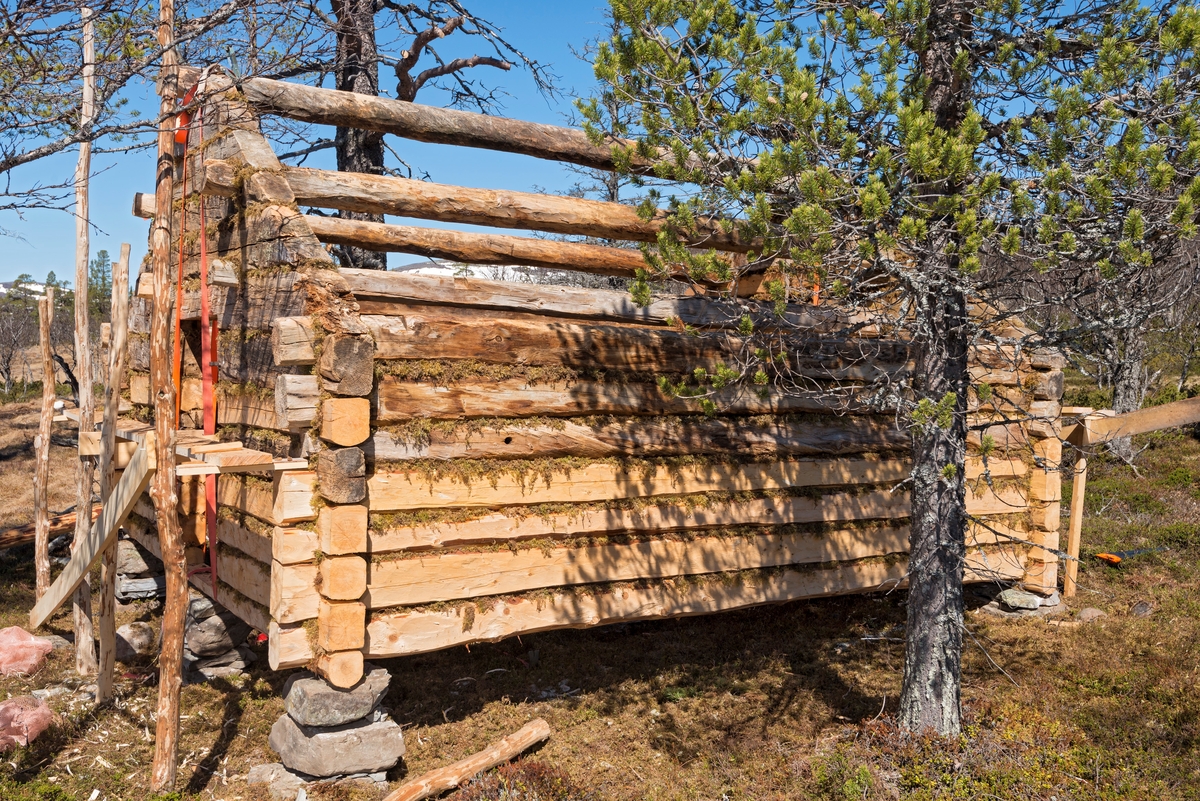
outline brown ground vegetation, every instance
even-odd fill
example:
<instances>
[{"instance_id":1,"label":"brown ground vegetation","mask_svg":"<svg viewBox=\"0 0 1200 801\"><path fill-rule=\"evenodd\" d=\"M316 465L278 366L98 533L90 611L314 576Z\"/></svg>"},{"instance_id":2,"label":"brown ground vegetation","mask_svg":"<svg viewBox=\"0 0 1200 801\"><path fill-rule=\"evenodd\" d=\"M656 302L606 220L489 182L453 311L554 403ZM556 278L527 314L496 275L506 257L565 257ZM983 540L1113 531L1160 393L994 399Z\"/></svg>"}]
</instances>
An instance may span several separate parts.
<instances>
[{"instance_id":1,"label":"brown ground vegetation","mask_svg":"<svg viewBox=\"0 0 1200 801\"><path fill-rule=\"evenodd\" d=\"M1187 432L1146 436L1137 471L1104 459L1094 460L1083 539L1085 552L1167 546L1115 570L1084 556L1079 594L1061 620L1001 620L972 611L964 672L967 732L954 742L906 737L893 726L902 663L905 609L903 593L810 601L691 619L549 633L384 662L395 678L385 703L404 726L408 756L389 778L420 774L468 755L540 715L556 732L538 753L459 792L459 799L935 799L1198 799L1200 789L1200 441ZM8 754L0 768L0 798L27 801L87 798L145 800L152 749L155 670L149 666L119 672L117 702L100 711L63 695L51 700L60 722L30 747ZM244 784L249 767L276 759L267 745L268 729L284 707L278 694L288 674L269 672L262 648L248 679L188 686L183 696L180 799L267 799L266 791ZM21 437L32 439L37 414L28 406L3 410L6 457L0 517L12 525L28 519L31 469ZM0 626L24 625L33 597L33 567L28 548L0 554ZM0 693L17 695L73 677L73 657L63 649L34 677L0 679ZM70 503L71 453L66 446L56 448L54 509ZM121 610L118 622L158 619L153 604L138 603ZM334 787L309 797L341 801L372 798L360 791ZM1079 625L1074 616L1089 605L1109 615L1097 623ZM46 629L70 638L69 612L61 612ZM996 588L976 587L969 592L972 607L980 607ZM1154 608L1148 618L1130 613L1140 600Z\"/></svg>"}]
</instances>

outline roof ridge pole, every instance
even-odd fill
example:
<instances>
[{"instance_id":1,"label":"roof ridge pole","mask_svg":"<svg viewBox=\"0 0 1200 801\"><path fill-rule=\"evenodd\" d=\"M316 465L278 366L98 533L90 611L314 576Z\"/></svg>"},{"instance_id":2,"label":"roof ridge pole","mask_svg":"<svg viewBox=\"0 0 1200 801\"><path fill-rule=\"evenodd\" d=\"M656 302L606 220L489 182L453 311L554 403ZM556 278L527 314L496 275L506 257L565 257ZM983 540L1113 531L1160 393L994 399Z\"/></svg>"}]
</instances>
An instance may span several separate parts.
<instances>
[{"instance_id":1,"label":"roof ridge pole","mask_svg":"<svg viewBox=\"0 0 1200 801\"><path fill-rule=\"evenodd\" d=\"M175 441L175 395L169 351L171 304L170 239L174 189L174 130L178 82L177 56L174 47L174 0L161 0L157 41L163 52L159 89L161 99L156 172L156 210L151 236L153 283L153 306L150 347L151 383L155 414L154 444L157 467L149 490L155 507L166 584L155 743L150 786L156 794L172 790L176 779L185 616L189 600L184 546L177 508Z\"/></svg>"}]
</instances>

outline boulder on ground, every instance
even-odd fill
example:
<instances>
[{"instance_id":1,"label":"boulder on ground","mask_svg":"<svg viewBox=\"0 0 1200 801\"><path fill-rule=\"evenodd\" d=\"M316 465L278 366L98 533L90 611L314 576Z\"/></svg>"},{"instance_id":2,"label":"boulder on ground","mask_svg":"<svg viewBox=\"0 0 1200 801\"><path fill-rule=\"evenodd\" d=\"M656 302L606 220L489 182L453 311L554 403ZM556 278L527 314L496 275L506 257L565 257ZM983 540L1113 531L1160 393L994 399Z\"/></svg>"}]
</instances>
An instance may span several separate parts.
<instances>
[{"instance_id":1,"label":"boulder on ground","mask_svg":"<svg viewBox=\"0 0 1200 801\"><path fill-rule=\"evenodd\" d=\"M1038 610L1042 605L1042 599L1037 595L1015 588L1009 588L1000 593L997 597L997 601L1005 608L1012 611L1029 610Z\"/></svg>"},{"instance_id":2,"label":"boulder on ground","mask_svg":"<svg viewBox=\"0 0 1200 801\"><path fill-rule=\"evenodd\" d=\"M310 673L296 674L289 678L284 688L287 712L296 722L304 726L340 726L365 717L371 713L386 694L390 680L390 674L383 668L366 663L364 667L364 677L357 685L348 689L337 688Z\"/></svg>"},{"instance_id":3,"label":"boulder on ground","mask_svg":"<svg viewBox=\"0 0 1200 801\"><path fill-rule=\"evenodd\" d=\"M130 664L143 662L153 658L158 653L161 643L161 634L159 629L148 623L139 621L123 625L116 630L116 659L120 662Z\"/></svg>"},{"instance_id":4,"label":"boulder on ground","mask_svg":"<svg viewBox=\"0 0 1200 801\"><path fill-rule=\"evenodd\" d=\"M43 701L30 696L19 696L0 703L0 753L7 752L13 748L26 746L48 728L52 721L53 714L49 706Z\"/></svg>"},{"instance_id":5,"label":"boulder on ground","mask_svg":"<svg viewBox=\"0 0 1200 801\"><path fill-rule=\"evenodd\" d=\"M1093 607L1087 607L1079 612L1076 619L1082 623L1090 623L1108 616L1101 610Z\"/></svg>"},{"instance_id":6,"label":"boulder on ground","mask_svg":"<svg viewBox=\"0 0 1200 801\"><path fill-rule=\"evenodd\" d=\"M55 648L49 640L33 636L19 626L0 629L0 676L31 675L41 667L47 655Z\"/></svg>"},{"instance_id":7,"label":"boulder on ground","mask_svg":"<svg viewBox=\"0 0 1200 801\"><path fill-rule=\"evenodd\" d=\"M185 643L187 650L198 657L216 656L234 649L243 643L250 631L250 627L230 612L222 611L190 624L185 633Z\"/></svg>"},{"instance_id":8,"label":"boulder on ground","mask_svg":"<svg viewBox=\"0 0 1200 801\"><path fill-rule=\"evenodd\" d=\"M133 540L118 540L117 549L116 572L121 575L132 577L144 577L160 575L164 572L161 561L141 545Z\"/></svg>"},{"instance_id":9,"label":"boulder on ground","mask_svg":"<svg viewBox=\"0 0 1200 801\"><path fill-rule=\"evenodd\" d=\"M295 801L299 790L309 782L311 778L288 770L282 763L271 763L252 767L248 773L247 780L248 785L268 784L268 792L272 801Z\"/></svg>"},{"instance_id":10,"label":"boulder on ground","mask_svg":"<svg viewBox=\"0 0 1200 801\"><path fill-rule=\"evenodd\" d=\"M380 711L371 717L338 727L326 728L301 726L287 714L282 715L273 726L269 738L269 744L280 756L283 764L291 770L319 777L386 771L395 765L405 753L402 731L397 723Z\"/></svg>"}]
</instances>

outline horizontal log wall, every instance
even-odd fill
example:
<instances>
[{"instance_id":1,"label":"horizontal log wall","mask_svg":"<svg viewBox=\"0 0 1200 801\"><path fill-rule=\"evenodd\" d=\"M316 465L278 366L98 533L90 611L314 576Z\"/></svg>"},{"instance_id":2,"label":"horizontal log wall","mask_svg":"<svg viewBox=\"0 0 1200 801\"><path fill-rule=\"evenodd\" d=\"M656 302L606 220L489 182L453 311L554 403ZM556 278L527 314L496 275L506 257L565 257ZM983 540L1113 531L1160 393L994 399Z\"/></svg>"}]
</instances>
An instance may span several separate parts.
<instances>
[{"instance_id":1,"label":"horizontal log wall","mask_svg":"<svg viewBox=\"0 0 1200 801\"><path fill-rule=\"evenodd\" d=\"M636 249L303 216L296 208L309 206L649 242L670 224L662 212L646 220L628 206L282 166L257 131L253 111L230 92L205 116L207 144L190 168L210 210L207 251L220 262L210 300L221 328L219 421L230 437L273 437L283 455L309 458L311 469L278 473L274 479L220 477L221 579L230 599L268 628L272 668L312 665L337 683L353 683L364 656L395 656L540 630L704 613L806 597L894 588L904 577L908 519L908 432L865 402L865 384L911 380L911 346L889 338L887 325L829 306L790 305L779 317L769 303L746 300L736 310L701 296L660 296L639 307L626 292L369 271L333 271L324 244L356 245L487 265L521 265L625 277L645 263ZM1063 365L1058 356L990 345L974 355L972 382L990 387L969 397L969 580L1021 579L1038 590L1051 586L1056 562L1060 450L1055 450ZM240 87L252 106L315 122L368 127L423 139L552 156L595 166L612 166L612 150L565 129L516 123L254 79ZM747 318L759 330L787 339L789 369L807 390L787 393L747 386L714 392L715 415L697 398L666 393L656 382L749 360L738 330ZM695 243L736 262L755 244L708 220ZM185 326L198 324L199 290L190 282L179 312ZM198 276L199 236L184 242L185 273ZM131 400L142 403L141 360L132 357ZM150 317L135 307L133 351ZM184 376L199 375L194 353Z\"/></svg>"}]
</instances>

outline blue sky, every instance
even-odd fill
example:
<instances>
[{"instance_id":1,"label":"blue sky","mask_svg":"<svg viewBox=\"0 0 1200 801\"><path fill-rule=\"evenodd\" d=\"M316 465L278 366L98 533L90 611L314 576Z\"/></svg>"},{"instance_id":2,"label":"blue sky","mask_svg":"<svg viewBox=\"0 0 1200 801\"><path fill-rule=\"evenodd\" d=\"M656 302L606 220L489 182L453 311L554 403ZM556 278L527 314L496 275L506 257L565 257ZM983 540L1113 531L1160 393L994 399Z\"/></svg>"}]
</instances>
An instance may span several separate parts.
<instances>
[{"instance_id":1,"label":"blue sky","mask_svg":"<svg viewBox=\"0 0 1200 801\"><path fill-rule=\"evenodd\" d=\"M473 0L467 7L503 28L505 37L532 58L549 65L560 78L561 97L549 100L537 92L527 73L516 69L507 73L485 68L477 70L488 85L503 87L511 96L504 100L503 116L562 125L571 113L573 97L590 95L594 82L590 68L570 51L605 33L604 3L597 0ZM390 144L410 163L439 183L529 191L538 186L552 192L564 190L580 178L557 163L523 156L392 139ZM92 254L104 248L115 258L123 241L132 244L131 265L133 273L145 254L149 222L131 216L133 193L153 190L153 153L147 150L120 156L98 156L92 164L97 173L91 185ZM0 213L0 226L21 238L0 237L0 281L9 281L26 272L39 281L51 270L61 279L71 279L74 271L74 217L63 212L29 211L20 218L9 212ZM14 172L14 185L61 182L73 173L77 153L70 151ZM154 108L153 84L142 84L136 103L142 108ZM421 94L418 101L440 106L446 99L435 92ZM332 155L310 160L305 165L332 168ZM391 265L419 260L412 256L390 254ZM380 72L385 89L395 82L386 66Z\"/></svg>"}]
</instances>

